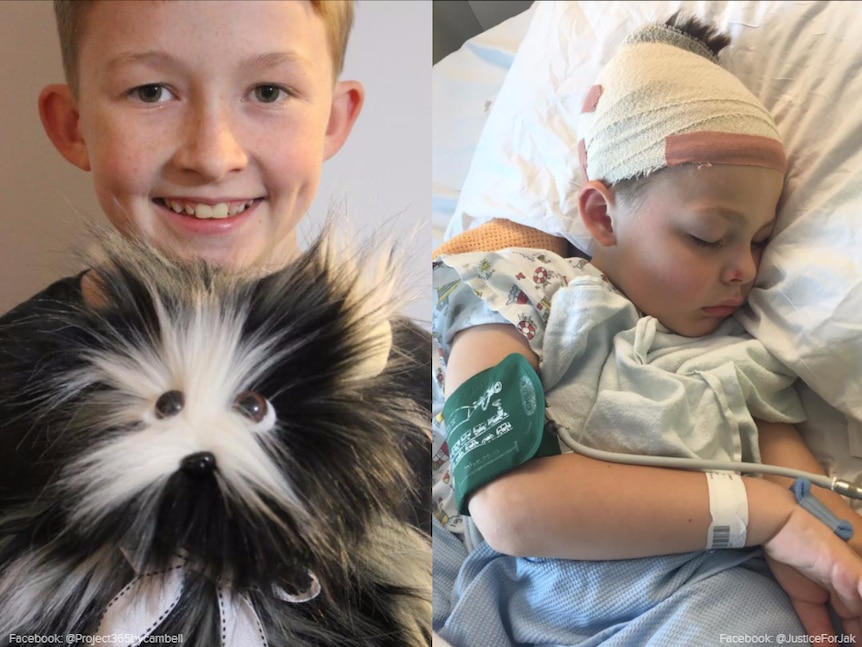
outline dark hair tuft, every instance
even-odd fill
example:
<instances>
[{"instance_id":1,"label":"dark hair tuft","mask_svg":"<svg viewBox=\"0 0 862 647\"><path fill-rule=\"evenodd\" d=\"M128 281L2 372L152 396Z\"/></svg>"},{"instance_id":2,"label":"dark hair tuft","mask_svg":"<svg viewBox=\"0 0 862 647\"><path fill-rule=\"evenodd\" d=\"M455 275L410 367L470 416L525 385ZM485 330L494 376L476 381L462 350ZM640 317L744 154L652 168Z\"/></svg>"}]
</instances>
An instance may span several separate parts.
<instances>
[{"instance_id":1,"label":"dark hair tuft","mask_svg":"<svg viewBox=\"0 0 862 647\"><path fill-rule=\"evenodd\" d=\"M664 24L669 26L701 42L716 55L723 49L731 43L731 39L728 35L721 32L717 27L710 25L691 15L676 11Z\"/></svg>"}]
</instances>

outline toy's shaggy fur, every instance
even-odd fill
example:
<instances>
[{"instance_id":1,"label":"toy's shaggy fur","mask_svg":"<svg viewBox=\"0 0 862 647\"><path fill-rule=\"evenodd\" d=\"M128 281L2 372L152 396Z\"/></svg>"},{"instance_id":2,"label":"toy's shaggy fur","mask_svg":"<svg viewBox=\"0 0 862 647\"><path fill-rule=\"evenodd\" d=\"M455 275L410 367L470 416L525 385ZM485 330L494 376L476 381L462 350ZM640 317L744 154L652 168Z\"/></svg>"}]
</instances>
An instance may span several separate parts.
<instances>
[{"instance_id":1,"label":"toy's shaggy fur","mask_svg":"<svg viewBox=\"0 0 862 647\"><path fill-rule=\"evenodd\" d=\"M430 442L427 431L430 337L398 314L400 288L393 265L338 251L326 235L282 271L260 278L221 271L202 263L176 261L139 244L110 239L106 261L89 274L101 304L47 303L40 316L8 324L0 333L0 633L0 646L16 635L90 634L97 631L106 608L122 589L134 581L129 595L145 595L163 576L136 578L136 574L170 572L179 553L187 557L181 598L154 634L182 635L184 645L214 647L222 643L219 606L226 592L252 603L269 646L423 646L430 642L431 583L426 481ZM309 572L320 582L321 594L305 603L284 600L310 588Z\"/></svg>"}]
</instances>

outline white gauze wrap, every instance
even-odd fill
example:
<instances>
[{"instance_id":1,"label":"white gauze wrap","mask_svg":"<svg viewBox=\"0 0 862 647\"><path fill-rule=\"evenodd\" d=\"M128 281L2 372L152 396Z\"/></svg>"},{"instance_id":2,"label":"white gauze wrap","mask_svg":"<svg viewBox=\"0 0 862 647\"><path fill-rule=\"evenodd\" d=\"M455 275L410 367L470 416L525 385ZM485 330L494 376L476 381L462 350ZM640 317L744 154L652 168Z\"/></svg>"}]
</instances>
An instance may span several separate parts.
<instances>
[{"instance_id":1,"label":"white gauze wrap","mask_svg":"<svg viewBox=\"0 0 862 647\"><path fill-rule=\"evenodd\" d=\"M772 168L784 173L786 166L784 148L772 117L757 98L732 74L718 65L716 56L702 43L666 25L649 25L633 33L605 67L586 97L579 125L579 154L585 180L598 180L610 185L625 179L642 177L662 168L685 163L714 164L734 164Z\"/></svg>"}]
</instances>

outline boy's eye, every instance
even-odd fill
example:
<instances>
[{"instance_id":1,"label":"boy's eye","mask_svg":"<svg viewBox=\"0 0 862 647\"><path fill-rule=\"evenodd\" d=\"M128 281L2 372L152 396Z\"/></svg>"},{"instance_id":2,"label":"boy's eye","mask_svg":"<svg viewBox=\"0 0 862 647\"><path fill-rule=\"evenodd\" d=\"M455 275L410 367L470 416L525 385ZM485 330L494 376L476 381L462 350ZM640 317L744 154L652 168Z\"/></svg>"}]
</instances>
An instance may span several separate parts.
<instances>
[{"instance_id":1,"label":"boy's eye","mask_svg":"<svg viewBox=\"0 0 862 647\"><path fill-rule=\"evenodd\" d=\"M713 241L708 241L700 238L694 235L689 235L690 240L696 245L700 247L709 248L718 248L723 244L723 240Z\"/></svg>"},{"instance_id":2,"label":"boy's eye","mask_svg":"<svg viewBox=\"0 0 862 647\"><path fill-rule=\"evenodd\" d=\"M284 88L280 86L268 84L256 86L253 90L254 98L261 103L274 103L290 95L289 92Z\"/></svg>"},{"instance_id":3,"label":"boy's eye","mask_svg":"<svg viewBox=\"0 0 862 647\"><path fill-rule=\"evenodd\" d=\"M771 239L767 238L759 241L752 241L752 247L756 247L757 248L762 249L766 247L770 241L770 240Z\"/></svg>"},{"instance_id":4,"label":"boy's eye","mask_svg":"<svg viewBox=\"0 0 862 647\"><path fill-rule=\"evenodd\" d=\"M148 84L136 87L128 91L128 96L139 100L145 103L156 103L168 100L171 96L169 91L165 86L158 84Z\"/></svg>"}]
</instances>

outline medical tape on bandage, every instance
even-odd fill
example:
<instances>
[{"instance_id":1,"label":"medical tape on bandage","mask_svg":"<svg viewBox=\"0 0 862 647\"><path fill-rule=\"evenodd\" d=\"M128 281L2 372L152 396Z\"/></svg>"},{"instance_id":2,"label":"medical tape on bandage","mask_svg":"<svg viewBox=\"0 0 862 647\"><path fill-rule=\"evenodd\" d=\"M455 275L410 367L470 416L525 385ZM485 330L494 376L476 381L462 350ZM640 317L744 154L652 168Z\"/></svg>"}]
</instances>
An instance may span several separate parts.
<instances>
[{"instance_id":1,"label":"medical tape on bandage","mask_svg":"<svg viewBox=\"0 0 862 647\"><path fill-rule=\"evenodd\" d=\"M457 507L460 513L467 514L467 502L470 494L483 485L534 457L560 453L559 445L554 436L544 431L545 406L543 388L539 377L524 355L515 353L508 356L495 366L479 373L463 383L447 398L443 412Z\"/></svg>"},{"instance_id":2,"label":"medical tape on bandage","mask_svg":"<svg viewBox=\"0 0 862 647\"><path fill-rule=\"evenodd\" d=\"M712 519L708 532L706 550L734 548L744 548L746 543L748 519L748 505L746 489L741 477L737 474L730 472L706 472L709 495L710 512Z\"/></svg>"}]
</instances>

